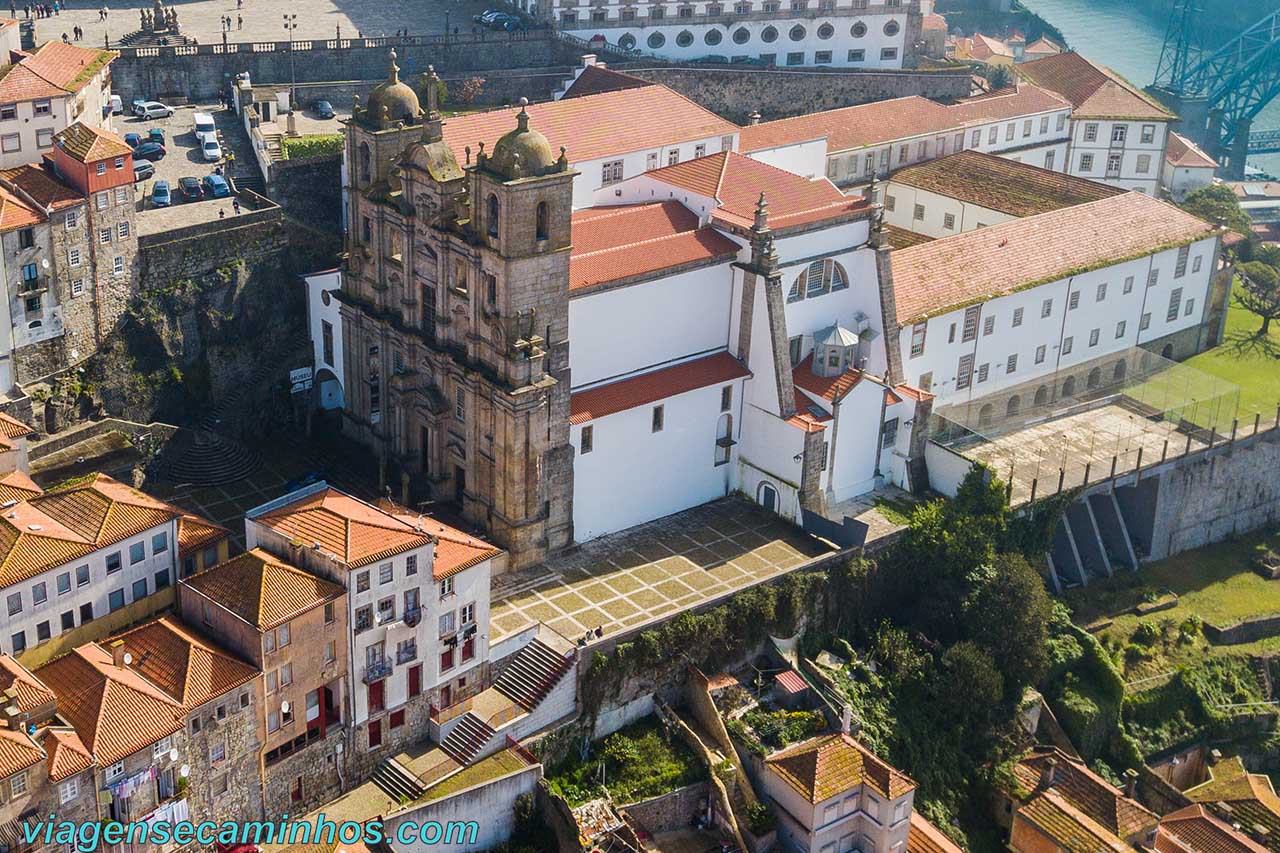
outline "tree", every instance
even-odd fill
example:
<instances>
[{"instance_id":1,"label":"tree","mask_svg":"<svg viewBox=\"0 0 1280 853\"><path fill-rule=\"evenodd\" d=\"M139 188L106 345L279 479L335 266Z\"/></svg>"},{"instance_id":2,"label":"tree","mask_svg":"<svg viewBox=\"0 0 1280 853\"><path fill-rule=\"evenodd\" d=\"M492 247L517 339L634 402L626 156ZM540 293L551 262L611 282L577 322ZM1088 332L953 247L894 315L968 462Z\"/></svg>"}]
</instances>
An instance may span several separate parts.
<instances>
[{"instance_id":1,"label":"tree","mask_svg":"<svg viewBox=\"0 0 1280 853\"><path fill-rule=\"evenodd\" d=\"M1252 234L1250 217L1241 207L1233 191L1224 184L1213 184L1192 191L1185 198L1181 206L1186 211L1216 225L1220 223L1230 229L1250 238Z\"/></svg>"},{"instance_id":2,"label":"tree","mask_svg":"<svg viewBox=\"0 0 1280 853\"><path fill-rule=\"evenodd\" d=\"M1004 679L991 654L980 646L970 641L962 641L946 649L941 658L941 675L936 690L938 697L951 712L964 718L974 720L986 717L1001 701L1004 695Z\"/></svg>"},{"instance_id":3,"label":"tree","mask_svg":"<svg viewBox=\"0 0 1280 853\"><path fill-rule=\"evenodd\" d=\"M1008 66L996 64L987 66L983 73L984 76L992 90L994 91L1006 88L1012 85L1013 79L1012 73Z\"/></svg>"},{"instance_id":4,"label":"tree","mask_svg":"<svg viewBox=\"0 0 1280 853\"><path fill-rule=\"evenodd\" d=\"M1050 623L1054 617L1051 600L1039 575L1021 554L1010 553L998 555L990 566L975 572L973 591L964 606L963 623L967 637L985 648L991 655L1005 679L1005 685L1014 696L1024 686L1037 684L1045 673L1047 662L1047 641Z\"/></svg>"},{"instance_id":5,"label":"tree","mask_svg":"<svg viewBox=\"0 0 1280 853\"><path fill-rule=\"evenodd\" d=\"M1236 301L1244 308L1262 319L1262 324L1257 334L1261 337L1269 334L1269 325L1272 320L1280 320L1280 271L1275 267L1261 261L1250 261L1238 265L1237 269L1242 279L1241 286L1236 292Z\"/></svg>"}]
</instances>

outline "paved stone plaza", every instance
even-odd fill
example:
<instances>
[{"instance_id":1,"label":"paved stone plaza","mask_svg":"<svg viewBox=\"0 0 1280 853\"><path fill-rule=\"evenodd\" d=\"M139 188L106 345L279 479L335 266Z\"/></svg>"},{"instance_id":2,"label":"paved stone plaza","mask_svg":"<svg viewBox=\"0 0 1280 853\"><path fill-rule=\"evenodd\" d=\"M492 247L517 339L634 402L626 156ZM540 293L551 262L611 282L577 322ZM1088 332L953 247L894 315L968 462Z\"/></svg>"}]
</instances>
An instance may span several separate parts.
<instances>
[{"instance_id":1,"label":"paved stone plaza","mask_svg":"<svg viewBox=\"0 0 1280 853\"><path fill-rule=\"evenodd\" d=\"M288 41L289 35L284 26L284 15L296 15L295 40L334 39L341 30L341 39L390 35L407 26L410 35L427 35L445 32L447 12L449 29L471 32L472 16L493 5L482 0L415 0L411 2L378 2L374 0L288 0L278 3L265 0L242 0L238 9L236 0L187 0L175 4L182 33L204 45L223 41L222 18L229 15L233 29L224 35L231 42ZM139 10L152 8L152 0L130 0L120 3L85 0L69 0L68 7L55 17L36 20L36 43L60 39L64 32L70 35L77 24L85 31L81 44L102 47L105 38L113 43L140 28ZM22 1L4 12L16 11L16 18L24 18ZM105 22L98 15L103 8L108 9Z\"/></svg>"},{"instance_id":2,"label":"paved stone plaza","mask_svg":"<svg viewBox=\"0 0 1280 853\"><path fill-rule=\"evenodd\" d=\"M491 644L539 621L572 641L601 625L606 637L620 630L631 629L790 571L813 559L832 552L833 548L740 497L731 497L589 542L539 567L495 580L490 625Z\"/></svg>"}]
</instances>

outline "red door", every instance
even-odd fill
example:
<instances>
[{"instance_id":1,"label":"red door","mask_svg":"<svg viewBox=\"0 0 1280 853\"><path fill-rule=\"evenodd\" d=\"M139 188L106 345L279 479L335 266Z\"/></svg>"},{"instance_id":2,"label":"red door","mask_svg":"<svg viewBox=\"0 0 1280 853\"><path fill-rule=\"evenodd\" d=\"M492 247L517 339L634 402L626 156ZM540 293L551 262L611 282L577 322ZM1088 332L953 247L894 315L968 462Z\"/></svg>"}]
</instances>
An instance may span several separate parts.
<instances>
[{"instance_id":1,"label":"red door","mask_svg":"<svg viewBox=\"0 0 1280 853\"><path fill-rule=\"evenodd\" d=\"M416 665L408 669L408 697L414 697L420 695L421 691L421 665Z\"/></svg>"}]
</instances>

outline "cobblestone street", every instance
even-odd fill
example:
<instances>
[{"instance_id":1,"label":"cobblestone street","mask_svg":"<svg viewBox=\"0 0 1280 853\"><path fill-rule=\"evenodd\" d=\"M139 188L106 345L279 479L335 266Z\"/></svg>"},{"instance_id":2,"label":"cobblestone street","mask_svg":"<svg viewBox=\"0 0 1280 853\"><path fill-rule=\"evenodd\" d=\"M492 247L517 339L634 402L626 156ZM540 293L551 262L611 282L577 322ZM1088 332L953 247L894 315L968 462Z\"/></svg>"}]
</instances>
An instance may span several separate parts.
<instances>
[{"instance_id":1,"label":"cobblestone street","mask_svg":"<svg viewBox=\"0 0 1280 853\"><path fill-rule=\"evenodd\" d=\"M233 29L225 35L228 42L288 41L283 16L296 15L295 40L334 39L340 31L342 39L390 35L407 26L411 36L443 33L447 27L469 33L473 25L472 16L495 4L477 0L415 0L411 2L375 2L371 0L285 0L279 3L262 0L239 0L189 0L175 4L182 33L206 45L223 40L222 17L230 16ZM113 42L139 29L139 10L152 8L151 0L129 0L123 3L70 0L67 7L54 17L36 20L36 43L60 39L65 31L69 36L77 24L85 31L79 44L102 47L105 38ZM24 18L23 3L18 2L0 14L13 13L19 20ZM108 9L107 20L100 20L100 10Z\"/></svg>"}]
</instances>

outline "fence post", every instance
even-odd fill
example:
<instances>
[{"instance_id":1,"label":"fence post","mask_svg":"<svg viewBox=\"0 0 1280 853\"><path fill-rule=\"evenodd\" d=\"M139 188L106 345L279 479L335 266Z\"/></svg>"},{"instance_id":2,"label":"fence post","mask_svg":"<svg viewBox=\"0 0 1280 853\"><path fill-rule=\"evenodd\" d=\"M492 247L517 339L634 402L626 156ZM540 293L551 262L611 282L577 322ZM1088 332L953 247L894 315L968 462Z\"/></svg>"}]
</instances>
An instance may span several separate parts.
<instances>
[{"instance_id":1,"label":"fence post","mask_svg":"<svg viewBox=\"0 0 1280 853\"><path fill-rule=\"evenodd\" d=\"M1138 449L1135 468L1135 482L1140 479L1140 475L1142 464L1142 460L1144 448L1140 446Z\"/></svg>"},{"instance_id":2,"label":"fence post","mask_svg":"<svg viewBox=\"0 0 1280 853\"><path fill-rule=\"evenodd\" d=\"M1164 462L1167 458L1168 451L1169 445L1169 441L1166 437L1163 444L1161 459L1161 462Z\"/></svg>"},{"instance_id":3,"label":"fence post","mask_svg":"<svg viewBox=\"0 0 1280 853\"><path fill-rule=\"evenodd\" d=\"M1064 484L1065 476L1065 468L1060 468L1058 482L1057 493L1061 493Z\"/></svg>"},{"instance_id":4,"label":"fence post","mask_svg":"<svg viewBox=\"0 0 1280 853\"><path fill-rule=\"evenodd\" d=\"M1256 412L1255 417L1253 429L1253 434L1255 435L1259 432L1260 424L1260 412Z\"/></svg>"},{"instance_id":5,"label":"fence post","mask_svg":"<svg viewBox=\"0 0 1280 853\"><path fill-rule=\"evenodd\" d=\"M1238 418L1233 418L1233 419L1229 443L1234 443L1237 435L1238 423Z\"/></svg>"},{"instance_id":6,"label":"fence post","mask_svg":"<svg viewBox=\"0 0 1280 853\"><path fill-rule=\"evenodd\" d=\"M1091 469L1091 461L1086 464L1084 475L1083 484L1087 485L1089 481L1089 477Z\"/></svg>"},{"instance_id":7,"label":"fence post","mask_svg":"<svg viewBox=\"0 0 1280 853\"><path fill-rule=\"evenodd\" d=\"M1031 485L1029 503L1034 503L1038 484L1038 478L1033 478Z\"/></svg>"},{"instance_id":8,"label":"fence post","mask_svg":"<svg viewBox=\"0 0 1280 853\"><path fill-rule=\"evenodd\" d=\"M1116 475L1116 471L1118 463L1118 456L1114 455L1111 461L1110 475L1110 479L1114 479Z\"/></svg>"},{"instance_id":9,"label":"fence post","mask_svg":"<svg viewBox=\"0 0 1280 853\"><path fill-rule=\"evenodd\" d=\"M1188 431L1186 443L1186 447L1184 452L1184 456L1189 454L1191 450L1192 438L1192 434Z\"/></svg>"}]
</instances>

